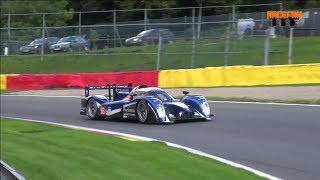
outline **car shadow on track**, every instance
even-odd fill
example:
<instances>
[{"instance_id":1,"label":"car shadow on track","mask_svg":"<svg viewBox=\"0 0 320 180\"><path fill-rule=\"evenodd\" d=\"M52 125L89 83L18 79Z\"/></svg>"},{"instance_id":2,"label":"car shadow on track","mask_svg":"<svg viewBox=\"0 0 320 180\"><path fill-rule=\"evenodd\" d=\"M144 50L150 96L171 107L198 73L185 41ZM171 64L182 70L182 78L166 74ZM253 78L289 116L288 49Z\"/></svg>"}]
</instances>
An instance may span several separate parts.
<instances>
[{"instance_id":1,"label":"car shadow on track","mask_svg":"<svg viewBox=\"0 0 320 180\"><path fill-rule=\"evenodd\" d=\"M194 123L208 123L212 121L202 120L182 120L176 121L173 123L155 123L151 122L147 123L141 123L137 120L124 119L120 118L106 119L90 120L90 119L83 118L81 119L87 121L104 122L110 122L119 123L134 124L138 124L148 126L165 125L172 125L176 124L177 125L181 124Z\"/></svg>"}]
</instances>

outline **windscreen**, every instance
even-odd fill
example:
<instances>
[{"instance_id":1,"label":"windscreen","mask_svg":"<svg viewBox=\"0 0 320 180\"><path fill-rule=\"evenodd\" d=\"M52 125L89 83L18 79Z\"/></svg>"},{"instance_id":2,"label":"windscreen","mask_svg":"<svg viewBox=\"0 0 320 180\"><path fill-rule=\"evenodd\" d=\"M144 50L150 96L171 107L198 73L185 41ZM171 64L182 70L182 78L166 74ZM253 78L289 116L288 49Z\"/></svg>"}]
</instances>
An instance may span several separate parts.
<instances>
[{"instance_id":1,"label":"windscreen","mask_svg":"<svg viewBox=\"0 0 320 180\"><path fill-rule=\"evenodd\" d=\"M30 45L41 44L43 41L43 39L36 39L30 43Z\"/></svg>"},{"instance_id":2,"label":"windscreen","mask_svg":"<svg viewBox=\"0 0 320 180\"><path fill-rule=\"evenodd\" d=\"M153 30L145 30L147 31L143 31L136 36L142 36L147 34Z\"/></svg>"},{"instance_id":3,"label":"windscreen","mask_svg":"<svg viewBox=\"0 0 320 180\"><path fill-rule=\"evenodd\" d=\"M75 38L71 37L65 37L61 39L60 38L59 42L70 42Z\"/></svg>"},{"instance_id":4,"label":"windscreen","mask_svg":"<svg viewBox=\"0 0 320 180\"><path fill-rule=\"evenodd\" d=\"M170 95L166 92L164 91L150 91L149 93L148 91L148 96L151 96L157 98L163 102L171 102L176 100Z\"/></svg>"}]
</instances>

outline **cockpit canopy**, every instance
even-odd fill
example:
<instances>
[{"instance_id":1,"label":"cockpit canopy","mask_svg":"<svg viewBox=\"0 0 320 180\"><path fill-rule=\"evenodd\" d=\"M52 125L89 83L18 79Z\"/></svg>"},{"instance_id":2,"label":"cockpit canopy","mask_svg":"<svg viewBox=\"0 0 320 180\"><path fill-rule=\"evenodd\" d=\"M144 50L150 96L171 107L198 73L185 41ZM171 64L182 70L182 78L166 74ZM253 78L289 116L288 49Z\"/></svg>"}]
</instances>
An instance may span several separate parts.
<instances>
[{"instance_id":1,"label":"cockpit canopy","mask_svg":"<svg viewBox=\"0 0 320 180\"><path fill-rule=\"evenodd\" d=\"M135 98L148 97L146 96L157 98L163 102L171 102L176 100L169 94L163 90L159 88L152 87L152 88L145 87L139 88L135 88L131 91L130 95L131 95Z\"/></svg>"}]
</instances>

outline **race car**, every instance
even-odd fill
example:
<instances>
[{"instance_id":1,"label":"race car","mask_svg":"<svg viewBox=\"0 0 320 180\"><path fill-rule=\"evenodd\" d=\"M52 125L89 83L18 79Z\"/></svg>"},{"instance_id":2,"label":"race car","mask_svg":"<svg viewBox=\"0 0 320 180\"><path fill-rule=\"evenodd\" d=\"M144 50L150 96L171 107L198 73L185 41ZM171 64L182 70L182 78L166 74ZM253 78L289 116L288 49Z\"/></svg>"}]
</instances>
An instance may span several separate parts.
<instances>
[{"instance_id":1,"label":"race car","mask_svg":"<svg viewBox=\"0 0 320 180\"><path fill-rule=\"evenodd\" d=\"M214 115L210 114L210 108L206 98L200 95L189 95L189 92L183 91L184 96L179 100L174 99L172 96L162 89L157 87L148 87L145 85L141 85L133 88L131 82L127 85L111 85L107 84L106 86L91 86L87 85L85 88L85 97L81 99L81 109L80 114L88 116L91 120L102 119L116 119L118 118L134 120L144 123L173 123L177 121L196 121L201 120L208 121L212 120ZM90 95L90 90L95 90L98 89L108 89L108 95Z\"/></svg>"}]
</instances>

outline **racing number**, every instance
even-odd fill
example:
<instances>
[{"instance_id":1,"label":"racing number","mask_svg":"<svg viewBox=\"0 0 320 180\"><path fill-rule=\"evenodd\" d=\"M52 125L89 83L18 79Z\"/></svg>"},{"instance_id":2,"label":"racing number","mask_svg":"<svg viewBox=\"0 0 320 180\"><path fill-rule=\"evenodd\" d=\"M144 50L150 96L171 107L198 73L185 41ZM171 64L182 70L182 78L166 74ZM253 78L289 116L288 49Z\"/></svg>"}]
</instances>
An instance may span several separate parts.
<instances>
[{"instance_id":1,"label":"racing number","mask_svg":"<svg viewBox=\"0 0 320 180\"><path fill-rule=\"evenodd\" d=\"M101 106L100 109L100 115L107 115L106 107L105 106Z\"/></svg>"}]
</instances>

